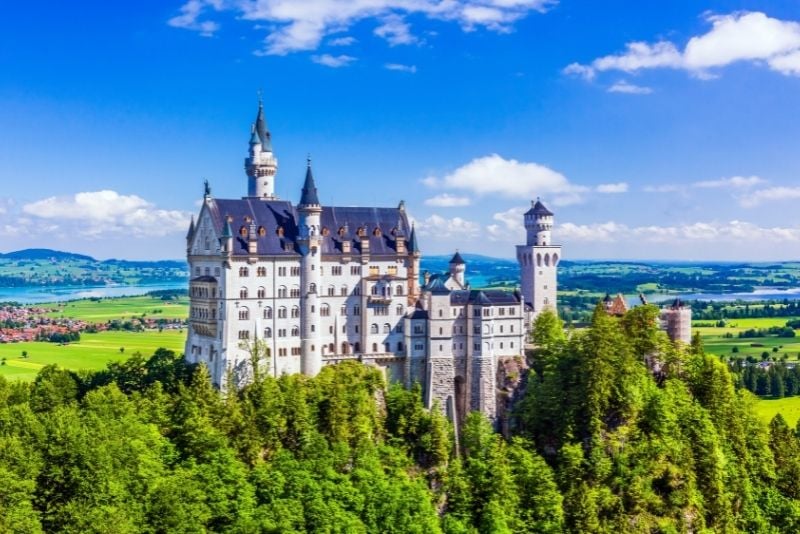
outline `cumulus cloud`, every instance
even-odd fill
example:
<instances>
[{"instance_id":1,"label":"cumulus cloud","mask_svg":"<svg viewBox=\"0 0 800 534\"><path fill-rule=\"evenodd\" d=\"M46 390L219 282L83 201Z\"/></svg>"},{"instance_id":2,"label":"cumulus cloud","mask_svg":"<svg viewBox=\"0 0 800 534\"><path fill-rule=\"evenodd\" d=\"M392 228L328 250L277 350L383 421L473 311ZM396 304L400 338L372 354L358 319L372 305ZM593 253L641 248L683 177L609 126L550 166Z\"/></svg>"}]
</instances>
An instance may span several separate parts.
<instances>
[{"instance_id":1,"label":"cumulus cloud","mask_svg":"<svg viewBox=\"0 0 800 534\"><path fill-rule=\"evenodd\" d=\"M455 207L468 206L471 202L469 197L457 196L444 193L439 195L429 198L424 201L424 204L428 206L439 207Z\"/></svg>"},{"instance_id":2,"label":"cumulus cloud","mask_svg":"<svg viewBox=\"0 0 800 534\"><path fill-rule=\"evenodd\" d=\"M613 194L626 193L629 188L628 184L625 182L621 182L617 183L601 184L595 187L595 191L599 193L608 194Z\"/></svg>"},{"instance_id":3,"label":"cumulus cloud","mask_svg":"<svg viewBox=\"0 0 800 534\"><path fill-rule=\"evenodd\" d=\"M427 187L463 190L479 195L496 194L513 198L530 198L547 195L552 197L554 205L560 206L578 203L583 200L583 195L589 188L570 183L564 175L545 166L535 163L518 161L514 159L506 159L496 154L477 158L442 177L429 176L422 181Z\"/></svg>"},{"instance_id":4,"label":"cumulus cloud","mask_svg":"<svg viewBox=\"0 0 800 534\"><path fill-rule=\"evenodd\" d=\"M740 197L739 202L741 206L749 208L758 206L766 202L792 200L800 199L800 187L795 187L777 186L748 192L748 194Z\"/></svg>"},{"instance_id":5,"label":"cumulus cloud","mask_svg":"<svg viewBox=\"0 0 800 534\"><path fill-rule=\"evenodd\" d=\"M733 176L735 177L719 178L721 179L701 181L693 183L693 187L702 188L727 188L746 189L765 183L765 180L757 176L750 176L746 177L740 176Z\"/></svg>"},{"instance_id":6,"label":"cumulus cloud","mask_svg":"<svg viewBox=\"0 0 800 534\"><path fill-rule=\"evenodd\" d=\"M383 66L387 69L391 70L410 73L412 74L417 72L417 67L414 65L409 65L393 63L388 63Z\"/></svg>"},{"instance_id":7,"label":"cumulus cloud","mask_svg":"<svg viewBox=\"0 0 800 534\"><path fill-rule=\"evenodd\" d=\"M707 15L706 19L711 25L711 29L704 34L690 38L682 51L671 41L661 41L650 43L640 41L628 43L622 53L600 57L587 64L574 63L564 68L563 73L591 79L599 72L612 71L635 72L646 69L663 68L682 69L702 78L714 77L712 70L738 62L752 62L765 65L769 68L784 75L800 75L800 22L772 18L761 12L737 12L725 15Z\"/></svg>"},{"instance_id":8,"label":"cumulus cloud","mask_svg":"<svg viewBox=\"0 0 800 534\"><path fill-rule=\"evenodd\" d=\"M333 38L327 42L328 46L350 46L356 42L355 38L351 36L342 36L344 37Z\"/></svg>"},{"instance_id":9,"label":"cumulus cloud","mask_svg":"<svg viewBox=\"0 0 800 534\"><path fill-rule=\"evenodd\" d=\"M480 234L481 227L477 223L458 217L454 217L449 219L436 214L434 214L423 220L415 220L417 230L421 236L426 236L442 240L474 238Z\"/></svg>"},{"instance_id":10,"label":"cumulus cloud","mask_svg":"<svg viewBox=\"0 0 800 534\"><path fill-rule=\"evenodd\" d=\"M607 92L615 93L630 94L641 95L650 94L654 91L649 87L632 84L624 80L620 80L608 88Z\"/></svg>"},{"instance_id":11,"label":"cumulus cloud","mask_svg":"<svg viewBox=\"0 0 800 534\"><path fill-rule=\"evenodd\" d=\"M585 242L624 242L632 240L653 243L684 244L688 241L716 243L738 243L751 241L788 242L800 242L800 227L762 227L750 222L734 220L727 222L696 222L673 226L642 226L632 227L612 221L592 224L576 224L568 222L557 226L554 232L562 241Z\"/></svg>"},{"instance_id":12,"label":"cumulus cloud","mask_svg":"<svg viewBox=\"0 0 800 534\"><path fill-rule=\"evenodd\" d=\"M189 0L180 8L180 14L169 20L170 25L210 35L219 30L219 25L209 18L215 11L229 11L239 19L267 25L271 32L266 36L262 53L272 55L283 55L294 52L317 49L324 37L331 33L345 31L355 23L368 19L375 19L380 22L375 33L393 44L409 44L416 41L402 17L409 15L421 15L431 19L457 22L467 31L483 28L498 32L509 32L515 22L533 11L544 12L555 0L350 0L317 0L313 1L283 0L240 0L228 2L221 0Z\"/></svg>"},{"instance_id":13,"label":"cumulus cloud","mask_svg":"<svg viewBox=\"0 0 800 534\"><path fill-rule=\"evenodd\" d=\"M352 62L356 61L357 58L347 55L341 54L343 55L334 56L330 54L324 54L320 55L316 55L312 56L312 61L325 66L333 68L337 68L349 66Z\"/></svg>"},{"instance_id":14,"label":"cumulus cloud","mask_svg":"<svg viewBox=\"0 0 800 534\"><path fill-rule=\"evenodd\" d=\"M48 197L22 206L22 212L33 219L32 227L38 227L42 221L47 221L51 230L61 229L67 232L87 237L100 237L112 235L123 235L130 237L163 236L186 231L190 214L182 211L162 209L136 195L123 195L111 190L83 192L67 197Z\"/></svg>"}]
</instances>

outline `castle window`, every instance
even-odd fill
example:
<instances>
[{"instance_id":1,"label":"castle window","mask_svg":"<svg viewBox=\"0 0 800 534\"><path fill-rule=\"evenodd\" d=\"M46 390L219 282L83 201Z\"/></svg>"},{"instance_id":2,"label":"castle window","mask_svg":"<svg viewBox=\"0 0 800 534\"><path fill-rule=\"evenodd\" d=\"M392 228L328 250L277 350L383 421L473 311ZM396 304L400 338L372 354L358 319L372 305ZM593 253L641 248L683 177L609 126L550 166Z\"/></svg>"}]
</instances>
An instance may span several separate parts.
<instances>
[{"instance_id":1,"label":"castle window","mask_svg":"<svg viewBox=\"0 0 800 534\"><path fill-rule=\"evenodd\" d=\"M331 285L331 286L328 287L327 291L327 295L330 296L334 296L335 294L335 287Z\"/></svg>"},{"instance_id":2,"label":"castle window","mask_svg":"<svg viewBox=\"0 0 800 534\"><path fill-rule=\"evenodd\" d=\"M559 258L558 254L556 254L554 253L552 257L552 262L553 266L556 266L558 264Z\"/></svg>"},{"instance_id":3,"label":"castle window","mask_svg":"<svg viewBox=\"0 0 800 534\"><path fill-rule=\"evenodd\" d=\"M382 232L380 228L378 227L376 227L373 231L373 236L380 237L382 236Z\"/></svg>"},{"instance_id":4,"label":"castle window","mask_svg":"<svg viewBox=\"0 0 800 534\"><path fill-rule=\"evenodd\" d=\"M513 350L514 346L514 342L510 342L510 348L512 348Z\"/></svg>"},{"instance_id":5,"label":"castle window","mask_svg":"<svg viewBox=\"0 0 800 534\"><path fill-rule=\"evenodd\" d=\"M480 350L480 345L479 343L475 343L473 347L474 351L479 352Z\"/></svg>"},{"instance_id":6,"label":"castle window","mask_svg":"<svg viewBox=\"0 0 800 534\"><path fill-rule=\"evenodd\" d=\"M331 274L337 276L341 275L342 273L342 267L340 266L333 266L331 269Z\"/></svg>"},{"instance_id":7,"label":"castle window","mask_svg":"<svg viewBox=\"0 0 800 534\"><path fill-rule=\"evenodd\" d=\"M257 267L257 276L260 277L266 277L267 273L266 267L261 266L263 267Z\"/></svg>"},{"instance_id":8,"label":"castle window","mask_svg":"<svg viewBox=\"0 0 800 534\"><path fill-rule=\"evenodd\" d=\"M316 294L316 284L314 283L310 283L309 286L309 293L314 294Z\"/></svg>"},{"instance_id":9,"label":"castle window","mask_svg":"<svg viewBox=\"0 0 800 534\"><path fill-rule=\"evenodd\" d=\"M349 344L346 342L342 342L341 345L341 353L344 354L349 354Z\"/></svg>"},{"instance_id":10,"label":"castle window","mask_svg":"<svg viewBox=\"0 0 800 534\"><path fill-rule=\"evenodd\" d=\"M360 275L361 273L361 266L351 266L351 275Z\"/></svg>"},{"instance_id":11,"label":"castle window","mask_svg":"<svg viewBox=\"0 0 800 534\"><path fill-rule=\"evenodd\" d=\"M358 334L359 332L359 325L357 324L355 325L354 326L354 333Z\"/></svg>"},{"instance_id":12,"label":"castle window","mask_svg":"<svg viewBox=\"0 0 800 534\"><path fill-rule=\"evenodd\" d=\"M361 294L361 287L357 285L354 287L353 294L353 295L358 296Z\"/></svg>"},{"instance_id":13,"label":"castle window","mask_svg":"<svg viewBox=\"0 0 800 534\"><path fill-rule=\"evenodd\" d=\"M248 290L245 288L241 288L240 291L240 297L241 299L245 299L248 298Z\"/></svg>"},{"instance_id":14,"label":"castle window","mask_svg":"<svg viewBox=\"0 0 800 534\"><path fill-rule=\"evenodd\" d=\"M391 351L390 346L391 345L387 342L385 343L384 344L384 352L388 352L387 353Z\"/></svg>"},{"instance_id":15,"label":"castle window","mask_svg":"<svg viewBox=\"0 0 800 534\"><path fill-rule=\"evenodd\" d=\"M500 342L499 347L501 350L502 348L503 350L504 346L503 342Z\"/></svg>"},{"instance_id":16,"label":"castle window","mask_svg":"<svg viewBox=\"0 0 800 534\"><path fill-rule=\"evenodd\" d=\"M517 308L511 307L509 309L509 315L514 316Z\"/></svg>"},{"instance_id":17,"label":"castle window","mask_svg":"<svg viewBox=\"0 0 800 534\"><path fill-rule=\"evenodd\" d=\"M238 312L239 320L248 320L249 318L249 312L248 308L244 307L240 308Z\"/></svg>"},{"instance_id":18,"label":"castle window","mask_svg":"<svg viewBox=\"0 0 800 534\"><path fill-rule=\"evenodd\" d=\"M270 327L266 327L264 330L264 337L267 338L271 338L272 336L272 331Z\"/></svg>"},{"instance_id":19,"label":"castle window","mask_svg":"<svg viewBox=\"0 0 800 534\"><path fill-rule=\"evenodd\" d=\"M272 319L273 315L271 307L265 307L263 311L263 318L266 319Z\"/></svg>"},{"instance_id":20,"label":"castle window","mask_svg":"<svg viewBox=\"0 0 800 534\"><path fill-rule=\"evenodd\" d=\"M363 227L358 227L357 230L357 236L361 237L365 237L366 235L366 229Z\"/></svg>"},{"instance_id":21,"label":"castle window","mask_svg":"<svg viewBox=\"0 0 800 534\"><path fill-rule=\"evenodd\" d=\"M346 306L342 306L340 310L340 315L345 316L347 315L347 308Z\"/></svg>"},{"instance_id":22,"label":"castle window","mask_svg":"<svg viewBox=\"0 0 800 534\"><path fill-rule=\"evenodd\" d=\"M443 329L441 326L439 329L439 334L442 335L443 335Z\"/></svg>"},{"instance_id":23,"label":"castle window","mask_svg":"<svg viewBox=\"0 0 800 534\"><path fill-rule=\"evenodd\" d=\"M331 316L330 315L330 306L327 304L322 304L321 308L320 309L320 316L325 317Z\"/></svg>"},{"instance_id":24,"label":"castle window","mask_svg":"<svg viewBox=\"0 0 800 534\"><path fill-rule=\"evenodd\" d=\"M286 318L287 316L287 309L284 307L280 307L278 310L278 318Z\"/></svg>"},{"instance_id":25,"label":"castle window","mask_svg":"<svg viewBox=\"0 0 800 534\"><path fill-rule=\"evenodd\" d=\"M299 329L297 326L293 326L295 327L292 327L291 334L292 337L298 337L300 334Z\"/></svg>"},{"instance_id":26,"label":"castle window","mask_svg":"<svg viewBox=\"0 0 800 534\"><path fill-rule=\"evenodd\" d=\"M400 323L396 325L395 331L398 333L403 333L403 325L404 324Z\"/></svg>"},{"instance_id":27,"label":"castle window","mask_svg":"<svg viewBox=\"0 0 800 534\"><path fill-rule=\"evenodd\" d=\"M278 226L276 230L276 233L278 237L284 237L284 230L282 226Z\"/></svg>"},{"instance_id":28,"label":"castle window","mask_svg":"<svg viewBox=\"0 0 800 534\"><path fill-rule=\"evenodd\" d=\"M294 318L298 318L300 314L300 312L299 307L295 306L291 309L291 317Z\"/></svg>"},{"instance_id":29,"label":"castle window","mask_svg":"<svg viewBox=\"0 0 800 534\"><path fill-rule=\"evenodd\" d=\"M510 332L513 333L514 331L514 325L510 325Z\"/></svg>"},{"instance_id":30,"label":"castle window","mask_svg":"<svg viewBox=\"0 0 800 534\"><path fill-rule=\"evenodd\" d=\"M301 297L300 296L300 290L299 286L293 286L291 289L290 293L290 297L295 298Z\"/></svg>"},{"instance_id":31,"label":"castle window","mask_svg":"<svg viewBox=\"0 0 800 534\"><path fill-rule=\"evenodd\" d=\"M396 287L395 294L399 296L402 296L404 292L403 287L402 285L397 285Z\"/></svg>"},{"instance_id":32,"label":"castle window","mask_svg":"<svg viewBox=\"0 0 800 534\"><path fill-rule=\"evenodd\" d=\"M290 271L290 275L293 276L300 276L300 267L298 266L294 266L296 267L291 267Z\"/></svg>"},{"instance_id":33,"label":"castle window","mask_svg":"<svg viewBox=\"0 0 800 534\"><path fill-rule=\"evenodd\" d=\"M356 305L355 305L353 309L353 315L358 316L360 315L360 306ZM378 311L377 309L376 312Z\"/></svg>"},{"instance_id":34,"label":"castle window","mask_svg":"<svg viewBox=\"0 0 800 534\"><path fill-rule=\"evenodd\" d=\"M372 346L372 351L373 353L377 353L378 351L378 347L377 343L373 343Z\"/></svg>"},{"instance_id":35,"label":"castle window","mask_svg":"<svg viewBox=\"0 0 800 534\"><path fill-rule=\"evenodd\" d=\"M536 258L536 263L538 267L541 267L542 265L542 255L539 253L537 253ZM541 272L540 273L541 275Z\"/></svg>"},{"instance_id":36,"label":"castle window","mask_svg":"<svg viewBox=\"0 0 800 534\"><path fill-rule=\"evenodd\" d=\"M199 276L201 275L201 271L200 267L195 267L195 276Z\"/></svg>"},{"instance_id":37,"label":"castle window","mask_svg":"<svg viewBox=\"0 0 800 534\"><path fill-rule=\"evenodd\" d=\"M247 330L240 330L238 333L238 338L241 340L248 340L249 338L249 331Z\"/></svg>"},{"instance_id":38,"label":"castle window","mask_svg":"<svg viewBox=\"0 0 800 534\"><path fill-rule=\"evenodd\" d=\"M402 304L398 304L396 307L396 314L398 315L402 315L403 313L403 306Z\"/></svg>"},{"instance_id":39,"label":"castle window","mask_svg":"<svg viewBox=\"0 0 800 534\"><path fill-rule=\"evenodd\" d=\"M323 227L321 232L322 236L326 237L330 235L330 231L327 227Z\"/></svg>"},{"instance_id":40,"label":"castle window","mask_svg":"<svg viewBox=\"0 0 800 534\"><path fill-rule=\"evenodd\" d=\"M443 317L443 309L439 309L438 311L438 315L439 317Z\"/></svg>"},{"instance_id":41,"label":"castle window","mask_svg":"<svg viewBox=\"0 0 800 534\"><path fill-rule=\"evenodd\" d=\"M397 351L400 352L404 350L403 344L402 342L398 342L397 345Z\"/></svg>"},{"instance_id":42,"label":"castle window","mask_svg":"<svg viewBox=\"0 0 800 534\"><path fill-rule=\"evenodd\" d=\"M344 286L341 286L340 291L341 296L347 296L348 294L348 288L346 285L342 285Z\"/></svg>"},{"instance_id":43,"label":"castle window","mask_svg":"<svg viewBox=\"0 0 800 534\"><path fill-rule=\"evenodd\" d=\"M248 235L248 231L247 227L243 225L243 226L240 227L239 231L239 235L243 237L245 237Z\"/></svg>"},{"instance_id":44,"label":"castle window","mask_svg":"<svg viewBox=\"0 0 800 534\"><path fill-rule=\"evenodd\" d=\"M259 299L261 299L265 298L266 292L265 288L263 287L259 287L257 291L257 295Z\"/></svg>"},{"instance_id":45,"label":"castle window","mask_svg":"<svg viewBox=\"0 0 800 534\"><path fill-rule=\"evenodd\" d=\"M332 343L331 342L328 346L328 351L331 353L335 353L335 345Z\"/></svg>"},{"instance_id":46,"label":"castle window","mask_svg":"<svg viewBox=\"0 0 800 534\"><path fill-rule=\"evenodd\" d=\"M378 294L378 287L377 285L373 285L371 289L371 293L373 296L377 296Z\"/></svg>"},{"instance_id":47,"label":"castle window","mask_svg":"<svg viewBox=\"0 0 800 534\"><path fill-rule=\"evenodd\" d=\"M389 334L390 332L391 334L391 328L390 324L387 323L383 325L383 333Z\"/></svg>"},{"instance_id":48,"label":"castle window","mask_svg":"<svg viewBox=\"0 0 800 534\"><path fill-rule=\"evenodd\" d=\"M215 267L214 271L214 275L217 277L221 276L220 275L220 269L219 267Z\"/></svg>"},{"instance_id":49,"label":"castle window","mask_svg":"<svg viewBox=\"0 0 800 534\"><path fill-rule=\"evenodd\" d=\"M354 345L354 352L356 353L360 353L361 351L360 343L359 342L355 342Z\"/></svg>"},{"instance_id":50,"label":"castle window","mask_svg":"<svg viewBox=\"0 0 800 534\"><path fill-rule=\"evenodd\" d=\"M264 237L266 234L266 229L262 226L261 225L258 229L258 235L262 237Z\"/></svg>"},{"instance_id":51,"label":"castle window","mask_svg":"<svg viewBox=\"0 0 800 534\"><path fill-rule=\"evenodd\" d=\"M415 350L416 350L420 351L424 349L424 346L425 345L417 343L419 344L415 344Z\"/></svg>"},{"instance_id":52,"label":"castle window","mask_svg":"<svg viewBox=\"0 0 800 534\"><path fill-rule=\"evenodd\" d=\"M550 264L550 256L549 254L545 254L544 258L544 262L545 266L549 266Z\"/></svg>"},{"instance_id":53,"label":"castle window","mask_svg":"<svg viewBox=\"0 0 800 534\"><path fill-rule=\"evenodd\" d=\"M370 333L373 334L378 334L379 332L379 328L377 324L371 324L370 329Z\"/></svg>"},{"instance_id":54,"label":"castle window","mask_svg":"<svg viewBox=\"0 0 800 534\"><path fill-rule=\"evenodd\" d=\"M281 276L286 276L286 267L279 267L278 270L278 275Z\"/></svg>"},{"instance_id":55,"label":"castle window","mask_svg":"<svg viewBox=\"0 0 800 534\"><path fill-rule=\"evenodd\" d=\"M286 337L286 330L284 329L279 329L278 332L278 337Z\"/></svg>"},{"instance_id":56,"label":"castle window","mask_svg":"<svg viewBox=\"0 0 800 534\"><path fill-rule=\"evenodd\" d=\"M389 265L387 269L387 273L394 276L397 275L397 266L395 265Z\"/></svg>"},{"instance_id":57,"label":"castle window","mask_svg":"<svg viewBox=\"0 0 800 534\"><path fill-rule=\"evenodd\" d=\"M417 324L417 325L414 326L414 334L422 334L424 333L422 325Z\"/></svg>"},{"instance_id":58,"label":"castle window","mask_svg":"<svg viewBox=\"0 0 800 534\"><path fill-rule=\"evenodd\" d=\"M286 298L287 296L287 288L284 286L280 286L278 289L278 297L281 298Z\"/></svg>"}]
</instances>

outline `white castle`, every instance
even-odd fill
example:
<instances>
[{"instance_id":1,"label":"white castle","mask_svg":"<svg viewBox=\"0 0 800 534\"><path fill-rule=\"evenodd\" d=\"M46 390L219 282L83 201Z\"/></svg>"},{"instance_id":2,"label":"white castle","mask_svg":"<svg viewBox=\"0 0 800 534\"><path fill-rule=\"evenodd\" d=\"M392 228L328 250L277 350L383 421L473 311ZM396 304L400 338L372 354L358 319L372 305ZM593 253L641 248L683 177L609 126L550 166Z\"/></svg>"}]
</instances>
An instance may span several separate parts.
<instances>
[{"instance_id":1,"label":"white castle","mask_svg":"<svg viewBox=\"0 0 800 534\"><path fill-rule=\"evenodd\" d=\"M275 197L278 164L260 102L245 161L249 195L240 199L215 199L206 185L202 206L187 235L187 256L190 269L190 325L185 352L188 361L206 363L217 387L226 387L230 376L238 386L251 379L251 350L257 338L270 349L262 364L265 372L276 376L286 373L318 374L322 366L355 359L382 368L390 380L422 385L428 407L437 403L457 422L470 410L479 410L493 419L498 412L498 366L509 359L522 359L532 318L543 309L556 306L556 271L562 248L550 242L554 216L538 199L524 216L527 243L517 247L517 257L522 269L522 288L516 292L471 289L465 276L466 264L458 252L453 256L448 273L429 275L420 284L420 247L402 200L397 207L338 207L321 204L309 159L298 205Z\"/></svg>"}]
</instances>

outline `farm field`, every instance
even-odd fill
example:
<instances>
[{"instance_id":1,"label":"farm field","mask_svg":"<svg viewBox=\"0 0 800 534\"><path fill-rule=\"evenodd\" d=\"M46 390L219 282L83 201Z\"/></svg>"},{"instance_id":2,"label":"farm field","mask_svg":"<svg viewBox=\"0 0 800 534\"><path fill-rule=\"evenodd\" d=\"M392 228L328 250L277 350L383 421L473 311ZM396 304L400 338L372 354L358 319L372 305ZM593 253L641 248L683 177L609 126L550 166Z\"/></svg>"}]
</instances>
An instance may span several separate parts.
<instances>
[{"instance_id":1,"label":"farm field","mask_svg":"<svg viewBox=\"0 0 800 534\"><path fill-rule=\"evenodd\" d=\"M96 370L104 368L108 362L122 360L137 352L149 357L157 348L166 348L182 354L186 331L168 330L161 331L152 330L144 332L102 332L94 334L83 333L79 342L62 345L44 342L30 342L6 344L0 345L0 359L5 358L5 365L0 365L0 375L8 379L33 380L40 369L52 363L71 370ZM27 351L27 358L22 358L22 351ZM120 347L124 347L124 352L120 352Z\"/></svg>"},{"instance_id":2,"label":"farm field","mask_svg":"<svg viewBox=\"0 0 800 534\"><path fill-rule=\"evenodd\" d=\"M142 296L100 299L87 299L55 304L42 305L47 308L59 309L46 315L56 318L62 317L79 319L96 323L101 323L117 319L122 320L142 317L158 319L184 319L188 317L189 297L181 297L177 300L165 301L153 296L144 295Z\"/></svg>"},{"instance_id":3,"label":"farm field","mask_svg":"<svg viewBox=\"0 0 800 534\"><path fill-rule=\"evenodd\" d=\"M791 428L795 428L800 417L800 396L788 397L778 399L761 399L756 402L755 407L756 413L767 425L777 413L781 413L787 423Z\"/></svg>"},{"instance_id":4,"label":"farm field","mask_svg":"<svg viewBox=\"0 0 800 534\"><path fill-rule=\"evenodd\" d=\"M718 355L731 356L733 347L738 347L739 351L738 356L745 356L750 355L758 357L765 351L773 353L773 348L778 347L776 355L781 356L785 353L789 355L790 360L800 359L800 337L763 337L741 338L737 337L739 332L749 329L777 327L785 326L787 321L795 318L785 317L777 317L773 318L759 318L729 319L725 327L718 327L694 326L693 330L700 333L703 340L706 351ZM695 321L694 324L708 324L714 321ZM727 333L731 334L735 337L725 338Z\"/></svg>"}]
</instances>

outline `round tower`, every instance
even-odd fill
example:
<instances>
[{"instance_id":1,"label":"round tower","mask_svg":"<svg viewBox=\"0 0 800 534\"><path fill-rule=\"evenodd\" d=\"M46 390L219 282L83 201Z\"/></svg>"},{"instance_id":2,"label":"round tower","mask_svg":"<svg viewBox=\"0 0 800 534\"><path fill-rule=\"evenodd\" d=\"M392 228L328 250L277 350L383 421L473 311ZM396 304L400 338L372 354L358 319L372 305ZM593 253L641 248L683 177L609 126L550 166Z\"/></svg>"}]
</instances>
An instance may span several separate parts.
<instances>
[{"instance_id":1,"label":"round tower","mask_svg":"<svg viewBox=\"0 0 800 534\"><path fill-rule=\"evenodd\" d=\"M465 287L465 276L466 264L458 251L457 250L449 263L449 271L451 276L462 288Z\"/></svg>"},{"instance_id":2,"label":"round tower","mask_svg":"<svg viewBox=\"0 0 800 534\"><path fill-rule=\"evenodd\" d=\"M305 180L300 201L297 207L299 216L299 232L298 241L301 256L301 371L308 376L315 376L320 372L322 365L322 348L320 342L320 315L319 297L322 241L321 228L321 217L322 209L319 201L309 158Z\"/></svg>"},{"instance_id":3,"label":"round tower","mask_svg":"<svg viewBox=\"0 0 800 534\"><path fill-rule=\"evenodd\" d=\"M248 156L245 160L244 164L248 180L248 196L263 199L275 199L275 178L277 173L278 163L277 159L274 155L271 143L271 136L264 115L262 102L259 98L259 107L256 119L251 128L251 135Z\"/></svg>"},{"instance_id":4,"label":"round tower","mask_svg":"<svg viewBox=\"0 0 800 534\"><path fill-rule=\"evenodd\" d=\"M420 290L419 278L420 274L420 266L421 252L418 245L415 228L413 222L407 248L406 246L409 259L408 264L408 304L411 305L419 298Z\"/></svg>"},{"instance_id":5,"label":"round tower","mask_svg":"<svg viewBox=\"0 0 800 534\"><path fill-rule=\"evenodd\" d=\"M527 246L546 246L551 244L551 233L554 221L552 212L546 208L542 202L537 197L537 201L531 203L531 209L526 212L524 216L524 222L527 233Z\"/></svg>"}]
</instances>

